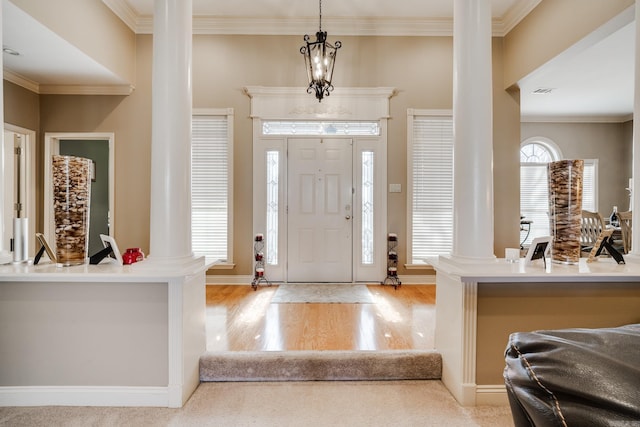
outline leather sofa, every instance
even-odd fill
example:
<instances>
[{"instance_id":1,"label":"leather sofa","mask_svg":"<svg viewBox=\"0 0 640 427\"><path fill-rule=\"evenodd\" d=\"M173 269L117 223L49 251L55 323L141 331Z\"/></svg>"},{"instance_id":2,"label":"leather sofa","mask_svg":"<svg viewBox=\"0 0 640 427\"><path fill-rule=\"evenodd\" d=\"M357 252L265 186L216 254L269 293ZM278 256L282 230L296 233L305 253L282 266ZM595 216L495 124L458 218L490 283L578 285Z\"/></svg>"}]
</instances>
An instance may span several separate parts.
<instances>
[{"instance_id":1,"label":"leather sofa","mask_svg":"<svg viewBox=\"0 0 640 427\"><path fill-rule=\"evenodd\" d=\"M506 363L504 378L514 422L517 427L574 426L597 426L630 427L640 426L640 323L620 327L596 329L569 329L514 333L510 335L505 355Z\"/></svg>"}]
</instances>

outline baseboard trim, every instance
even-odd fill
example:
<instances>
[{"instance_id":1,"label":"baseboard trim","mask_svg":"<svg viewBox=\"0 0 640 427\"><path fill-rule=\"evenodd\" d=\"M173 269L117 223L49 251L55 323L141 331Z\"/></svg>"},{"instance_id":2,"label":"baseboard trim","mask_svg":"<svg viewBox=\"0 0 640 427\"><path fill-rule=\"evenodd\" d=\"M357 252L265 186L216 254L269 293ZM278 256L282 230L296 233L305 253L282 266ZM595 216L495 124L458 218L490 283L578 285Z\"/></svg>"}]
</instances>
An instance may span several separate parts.
<instances>
[{"instance_id":1,"label":"baseboard trim","mask_svg":"<svg viewBox=\"0 0 640 427\"><path fill-rule=\"evenodd\" d=\"M408 284L429 285L435 285L435 275L401 275L398 277L402 284Z\"/></svg>"},{"instance_id":2,"label":"baseboard trim","mask_svg":"<svg viewBox=\"0 0 640 427\"><path fill-rule=\"evenodd\" d=\"M505 385L478 385L476 388L476 406L508 406L509 404Z\"/></svg>"},{"instance_id":3,"label":"baseboard trim","mask_svg":"<svg viewBox=\"0 0 640 427\"><path fill-rule=\"evenodd\" d=\"M206 275L206 285L245 285L250 286L254 277L250 275Z\"/></svg>"},{"instance_id":4,"label":"baseboard trim","mask_svg":"<svg viewBox=\"0 0 640 427\"><path fill-rule=\"evenodd\" d=\"M0 387L0 406L103 406L148 407L169 407L169 393L167 387L137 387L83 386L26 386L24 387Z\"/></svg>"},{"instance_id":5,"label":"baseboard trim","mask_svg":"<svg viewBox=\"0 0 640 427\"><path fill-rule=\"evenodd\" d=\"M249 286L252 282L254 276L248 275L206 275L206 285L245 285ZM402 275L398 277L401 283L406 284L435 285L435 275ZM380 283L375 281L367 281L361 283L366 283L375 284ZM274 282L276 285L282 282Z\"/></svg>"}]
</instances>

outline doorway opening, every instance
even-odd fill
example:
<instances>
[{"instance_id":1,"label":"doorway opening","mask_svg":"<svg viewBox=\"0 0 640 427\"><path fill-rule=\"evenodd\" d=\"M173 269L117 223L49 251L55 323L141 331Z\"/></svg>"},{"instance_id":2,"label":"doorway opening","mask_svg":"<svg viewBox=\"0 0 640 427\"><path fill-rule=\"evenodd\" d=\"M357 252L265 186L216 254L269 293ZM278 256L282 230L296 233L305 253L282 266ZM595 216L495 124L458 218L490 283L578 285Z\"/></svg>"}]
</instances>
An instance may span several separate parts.
<instances>
[{"instance_id":1,"label":"doorway opening","mask_svg":"<svg viewBox=\"0 0 640 427\"><path fill-rule=\"evenodd\" d=\"M51 157L56 154L75 156L91 159L93 164L92 173L89 230L89 254L93 254L103 248L99 234L114 236L114 179L115 137L113 133L45 133L45 172L44 183L45 187L44 232L45 236L49 242L55 242L54 233L54 228Z\"/></svg>"},{"instance_id":2,"label":"doorway opening","mask_svg":"<svg viewBox=\"0 0 640 427\"><path fill-rule=\"evenodd\" d=\"M378 282L385 277L387 220L386 173L388 101L394 92L391 88L340 88L319 105L297 88L268 88L253 87L245 89L252 101L253 134L253 232L265 237L265 257L264 274L270 281L304 283L328 282L333 283Z\"/></svg>"},{"instance_id":3,"label":"doorway opening","mask_svg":"<svg viewBox=\"0 0 640 427\"><path fill-rule=\"evenodd\" d=\"M37 249L35 236L36 228L36 155L36 131L5 123L4 128L4 156L5 160L4 171L4 194L7 195L4 206L4 229L8 231L6 235L7 241L3 243L3 247L9 248L14 246L9 242L13 239L13 219L18 218L27 218L28 248L28 256L33 257Z\"/></svg>"}]
</instances>

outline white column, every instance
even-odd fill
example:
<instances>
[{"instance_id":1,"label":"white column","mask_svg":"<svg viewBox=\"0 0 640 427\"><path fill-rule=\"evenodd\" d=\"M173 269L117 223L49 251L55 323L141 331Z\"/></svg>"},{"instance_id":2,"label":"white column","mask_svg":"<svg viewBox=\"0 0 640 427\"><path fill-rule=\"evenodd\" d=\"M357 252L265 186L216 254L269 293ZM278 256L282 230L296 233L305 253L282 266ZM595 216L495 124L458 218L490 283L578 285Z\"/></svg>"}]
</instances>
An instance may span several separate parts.
<instances>
[{"instance_id":1,"label":"white column","mask_svg":"<svg viewBox=\"0 0 640 427\"><path fill-rule=\"evenodd\" d=\"M0 264L6 264L12 262L12 257L8 249L9 243L11 236L11 230L6 229L5 213L5 203L11 203L12 197L8 201L5 196L5 180L10 178L5 176L6 170L5 171L4 127L4 97L3 84L0 84L0 177L2 178L0 181ZM3 16L2 5L0 1L0 45L3 41L2 32L2 20ZM3 55L0 53L0 70L3 70Z\"/></svg>"},{"instance_id":2,"label":"white column","mask_svg":"<svg viewBox=\"0 0 640 427\"><path fill-rule=\"evenodd\" d=\"M453 94L454 146L454 199L453 258L463 261L478 262L494 259L493 190L492 149L493 144L492 125L492 71L491 42L491 6L489 0L454 0L454 71Z\"/></svg>"},{"instance_id":3,"label":"white column","mask_svg":"<svg viewBox=\"0 0 640 427\"><path fill-rule=\"evenodd\" d=\"M191 244L191 127L192 101L191 73L192 59L192 0L155 0L153 43L151 184L150 239L149 264L159 267L183 264L193 259Z\"/></svg>"},{"instance_id":4,"label":"white column","mask_svg":"<svg viewBox=\"0 0 640 427\"><path fill-rule=\"evenodd\" d=\"M640 121L635 119L635 113L640 111L640 27L639 23L640 15L640 4L636 4L635 11L635 20L636 24L635 31L635 44L634 101L633 143L632 183L632 239L630 256L636 258L640 256L640 198L637 192L640 191Z\"/></svg>"}]
</instances>

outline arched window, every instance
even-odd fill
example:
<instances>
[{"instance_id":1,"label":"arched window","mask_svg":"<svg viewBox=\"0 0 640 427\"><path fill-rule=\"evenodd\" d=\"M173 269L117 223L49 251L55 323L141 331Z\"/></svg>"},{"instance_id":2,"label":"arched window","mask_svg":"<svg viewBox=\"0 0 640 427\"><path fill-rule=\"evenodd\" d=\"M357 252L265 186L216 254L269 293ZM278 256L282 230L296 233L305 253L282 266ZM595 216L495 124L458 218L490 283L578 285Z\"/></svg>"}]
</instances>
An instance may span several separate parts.
<instances>
[{"instance_id":1,"label":"arched window","mask_svg":"<svg viewBox=\"0 0 640 427\"><path fill-rule=\"evenodd\" d=\"M547 163L558 160L560 159L559 150L556 146L549 141L544 142L541 140L537 139L530 142L526 142L521 146L520 155L520 159L521 163Z\"/></svg>"},{"instance_id":2,"label":"arched window","mask_svg":"<svg viewBox=\"0 0 640 427\"><path fill-rule=\"evenodd\" d=\"M549 223L547 163L559 160L563 158L561 151L552 140L542 137L534 137L526 140L521 144L520 155L520 204L521 226L521 245L527 246L534 237L550 235ZM584 160L583 189L582 209L597 211L597 160Z\"/></svg>"}]
</instances>

